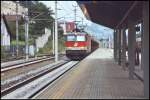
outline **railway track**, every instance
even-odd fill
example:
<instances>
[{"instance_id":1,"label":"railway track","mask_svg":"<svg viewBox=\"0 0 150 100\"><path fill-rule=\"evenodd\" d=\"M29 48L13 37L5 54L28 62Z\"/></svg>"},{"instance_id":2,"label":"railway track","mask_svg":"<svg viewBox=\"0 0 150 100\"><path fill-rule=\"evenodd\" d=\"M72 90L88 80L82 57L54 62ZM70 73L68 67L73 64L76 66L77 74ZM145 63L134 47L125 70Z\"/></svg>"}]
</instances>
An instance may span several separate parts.
<instances>
[{"instance_id":1,"label":"railway track","mask_svg":"<svg viewBox=\"0 0 150 100\"><path fill-rule=\"evenodd\" d=\"M27 59L29 60L23 59L14 61L1 63L1 68L7 67L15 65L17 65L28 62L32 62L32 61L41 59L46 58L44 55L43 57L33 58Z\"/></svg>"},{"instance_id":2,"label":"railway track","mask_svg":"<svg viewBox=\"0 0 150 100\"><path fill-rule=\"evenodd\" d=\"M38 59L33 61L29 61L24 63L12 65L13 66L9 66L2 68L1 69L1 73L11 70L19 68L24 67L35 64L45 61L52 59L54 59L54 57L49 57L51 58L46 58Z\"/></svg>"},{"instance_id":3,"label":"railway track","mask_svg":"<svg viewBox=\"0 0 150 100\"><path fill-rule=\"evenodd\" d=\"M25 56L17 56L19 57L13 56L15 57L10 57L6 59L1 59L1 63L5 63L9 61L13 61L23 59L25 59ZM46 57L50 56L54 56L51 54L39 54L41 55L37 55L37 57L48 56ZM29 58L35 58L33 56L29 56Z\"/></svg>"},{"instance_id":4,"label":"railway track","mask_svg":"<svg viewBox=\"0 0 150 100\"><path fill-rule=\"evenodd\" d=\"M21 82L6 89L2 91L1 92L2 99L17 98L17 99L22 98L30 98L32 97L39 92L44 88L55 80L66 72L78 63L80 62L78 61L65 61L67 62L63 62L52 65L53 64L46 66L49 67L49 68L44 71L42 71L42 72L35 75L34 76L27 79Z\"/></svg>"},{"instance_id":5,"label":"railway track","mask_svg":"<svg viewBox=\"0 0 150 100\"><path fill-rule=\"evenodd\" d=\"M16 83L20 82L20 80L25 80L25 79L33 74L33 75L37 72L39 72L40 68L42 71L42 67L48 65L52 63L54 63L54 59L52 58L42 58L44 59L37 60L35 61L22 64L11 66L4 68L1 69L1 90L5 89L8 86L10 86ZM59 58L61 59L59 60L68 61L68 59L64 56L63 56Z\"/></svg>"},{"instance_id":6,"label":"railway track","mask_svg":"<svg viewBox=\"0 0 150 100\"><path fill-rule=\"evenodd\" d=\"M11 70L18 68L24 67L35 64L45 61L47 61L55 58L53 57L41 57L43 58L36 59L32 59L27 61L25 60L18 63L14 63L7 65L6 64L1 66L1 73ZM60 55L60 57L61 57L65 55Z\"/></svg>"},{"instance_id":7,"label":"railway track","mask_svg":"<svg viewBox=\"0 0 150 100\"><path fill-rule=\"evenodd\" d=\"M1 63L1 68L10 66L15 65L16 65L28 62L33 62L31 61L42 59L48 57L46 58L51 57L55 57L52 55L42 55L32 58L27 59L29 60L23 59L21 59L16 61L12 60L11 62L5 62ZM59 54L59 56L64 56L66 54ZM15 58L15 60L16 60L16 59Z\"/></svg>"},{"instance_id":8,"label":"railway track","mask_svg":"<svg viewBox=\"0 0 150 100\"><path fill-rule=\"evenodd\" d=\"M2 68L1 71L1 91L15 84L27 79L27 78L31 76L36 75L36 73L40 73L40 69L41 70L45 69L42 67L53 63L54 63L54 59L52 58L42 58L44 59L40 59L40 61L38 60L37 62L37 60L33 62L26 63L14 66L10 66L6 68ZM62 59L64 61L68 61L68 60L65 56L61 55L63 57L60 57L60 61Z\"/></svg>"}]
</instances>

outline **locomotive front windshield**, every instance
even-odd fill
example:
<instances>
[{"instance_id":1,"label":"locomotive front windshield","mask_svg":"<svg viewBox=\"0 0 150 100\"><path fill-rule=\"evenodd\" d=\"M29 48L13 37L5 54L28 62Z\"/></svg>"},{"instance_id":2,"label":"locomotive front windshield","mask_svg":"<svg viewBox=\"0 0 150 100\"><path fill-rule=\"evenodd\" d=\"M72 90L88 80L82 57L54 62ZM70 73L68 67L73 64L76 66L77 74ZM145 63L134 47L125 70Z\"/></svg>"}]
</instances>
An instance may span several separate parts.
<instances>
[{"instance_id":1,"label":"locomotive front windshield","mask_svg":"<svg viewBox=\"0 0 150 100\"><path fill-rule=\"evenodd\" d=\"M84 35L68 35L67 37L66 35L66 40L69 41L86 41L86 39Z\"/></svg>"},{"instance_id":2,"label":"locomotive front windshield","mask_svg":"<svg viewBox=\"0 0 150 100\"><path fill-rule=\"evenodd\" d=\"M76 41L76 37L73 35L69 35L71 36L67 36L67 41Z\"/></svg>"},{"instance_id":3,"label":"locomotive front windshield","mask_svg":"<svg viewBox=\"0 0 150 100\"><path fill-rule=\"evenodd\" d=\"M77 37L77 41L85 41L85 36L77 36L76 39Z\"/></svg>"}]
</instances>

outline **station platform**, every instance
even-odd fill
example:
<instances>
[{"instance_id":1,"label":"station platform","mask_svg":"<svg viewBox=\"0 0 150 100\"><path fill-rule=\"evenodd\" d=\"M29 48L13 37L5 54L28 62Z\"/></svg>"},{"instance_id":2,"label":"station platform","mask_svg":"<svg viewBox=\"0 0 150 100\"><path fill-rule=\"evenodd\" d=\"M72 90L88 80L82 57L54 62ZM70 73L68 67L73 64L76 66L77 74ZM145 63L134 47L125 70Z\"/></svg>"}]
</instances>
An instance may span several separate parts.
<instances>
[{"instance_id":1,"label":"station platform","mask_svg":"<svg viewBox=\"0 0 150 100\"><path fill-rule=\"evenodd\" d=\"M144 98L144 86L142 82L138 79L135 76L135 79L131 80L129 78L128 73L130 72L123 70L122 66L118 66L116 62L114 62L113 57L113 50L111 49L99 48L78 64L61 77L59 78L49 86L40 92L35 98L38 99L139 99Z\"/></svg>"}]
</instances>

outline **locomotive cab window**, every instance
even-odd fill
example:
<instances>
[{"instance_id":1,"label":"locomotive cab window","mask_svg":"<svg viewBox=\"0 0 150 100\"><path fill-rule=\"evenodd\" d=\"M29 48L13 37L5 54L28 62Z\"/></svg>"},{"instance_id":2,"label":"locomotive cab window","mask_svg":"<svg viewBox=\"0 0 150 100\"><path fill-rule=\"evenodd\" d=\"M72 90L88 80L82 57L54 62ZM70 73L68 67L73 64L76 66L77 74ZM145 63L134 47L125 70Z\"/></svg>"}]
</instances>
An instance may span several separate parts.
<instances>
[{"instance_id":1,"label":"locomotive cab window","mask_svg":"<svg viewBox=\"0 0 150 100\"><path fill-rule=\"evenodd\" d=\"M85 36L77 36L77 41L86 41L86 40Z\"/></svg>"},{"instance_id":2,"label":"locomotive cab window","mask_svg":"<svg viewBox=\"0 0 150 100\"><path fill-rule=\"evenodd\" d=\"M76 39L77 38L73 35L68 36L70 35L68 35L66 38L67 41L75 41Z\"/></svg>"}]
</instances>

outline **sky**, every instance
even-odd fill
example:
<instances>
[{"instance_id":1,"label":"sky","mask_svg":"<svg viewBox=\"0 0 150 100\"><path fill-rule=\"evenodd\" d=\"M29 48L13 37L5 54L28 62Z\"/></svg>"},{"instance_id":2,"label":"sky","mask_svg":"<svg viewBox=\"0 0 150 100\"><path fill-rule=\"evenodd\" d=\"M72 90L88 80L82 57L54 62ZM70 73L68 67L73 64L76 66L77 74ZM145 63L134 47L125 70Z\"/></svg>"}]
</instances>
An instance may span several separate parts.
<instances>
[{"instance_id":1,"label":"sky","mask_svg":"<svg viewBox=\"0 0 150 100\"><path fill-rule=\"evenodd\" d=\"M83 25L86 25L87 23L87 27L84 29L88 32L94 36L100 39L101 38L108 38L108 36L111 36L111 38L113 34L113 30L104 26L100 25L99 25L88 20L86 18L83 13L81 9L78 5L76 1L58 1L58 6L57 4L58 9L61 9L57 11L58 15L59 16L57 17L62 19L59 19L59 21L74 21L75 14L73 10L74 10L74 7L72 6L77 6L77 15L76 20L81 22L77 23L80 25L82 24L82 17L83 19ZM49 8L50 7L55 13L55 1L39 1L43 3ZM66 17L64 18L60 18L62 17ZM55 17L54 14L53 17Z\"/></svg>"}]
</instances>

